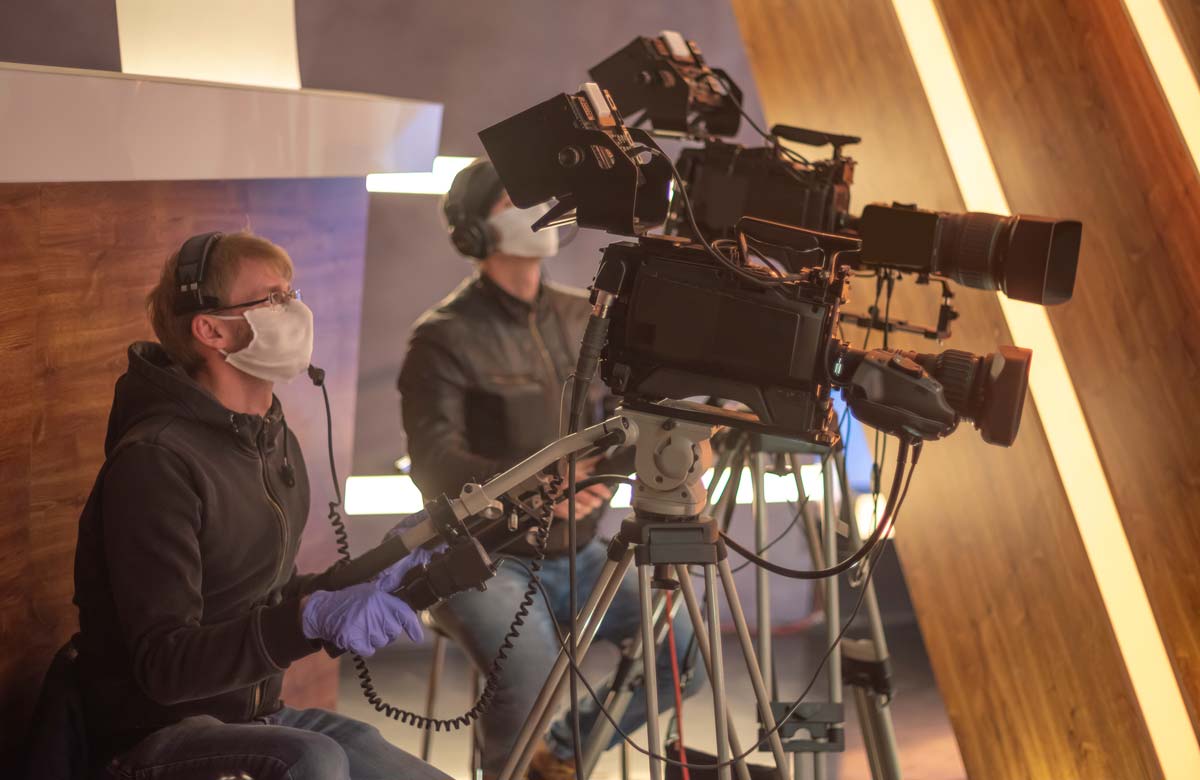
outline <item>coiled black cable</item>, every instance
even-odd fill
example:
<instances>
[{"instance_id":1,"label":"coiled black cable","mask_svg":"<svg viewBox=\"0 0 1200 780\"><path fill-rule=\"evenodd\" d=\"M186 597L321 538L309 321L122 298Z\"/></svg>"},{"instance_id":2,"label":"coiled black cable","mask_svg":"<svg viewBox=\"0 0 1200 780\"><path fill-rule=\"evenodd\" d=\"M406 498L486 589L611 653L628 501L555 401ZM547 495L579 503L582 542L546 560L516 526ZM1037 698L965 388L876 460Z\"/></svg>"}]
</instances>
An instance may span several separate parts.
<instances>
[{"instance_id":1,"label":"coiled black cable","mask_svg":"<svg viewBox=\"0 0 1200 780\"><path fill-rule=\"evenodd\" d=\"M424 730L456 730L469 726L486 712L496 695L504 665L537 597L540 585L540 572L549 533L549 504L534 531L534 545L535 555L530 562L531 577L507 632L487 672L482 690L474 705L463 714L450 719L432 718L389 704L376 691L365 659L357 654L351 655L364 696L376 711L396 721ZM537 518L528 508L523 508L531 516Z\"/></svg>"},{"instance_id":2,"label":"coiled black cable","mask_svg":"<svg viewBox=\"0 0 1200 780\"><path fill-rule=\"evenodd\" d=\"M534 528L534 555L529 564L531 578L500 647L489 667L481 693L472 707L461 715L448 719L427 717L389 703L377 692L365 658L354 652L351 656L363 695L376 711L396 721L424 730L457 730L469 726L481 717L495 698L503 668L539 592L540 582L539 573L544 559L552 513L551 495L557 493L562 479L554 479L543 493L541 513L514 499L520 509L538 524ZM335 546L341 559L347 561L351 559L348 531L339 510L342 503L342 494L336 468L333 445L331 404L324 380L324 370L309 366L308 372L311 379L322 390L326 414L328 459L335 492L335 500L329 502L329 520L335 536Z\"/></svg>"}]
</instances>

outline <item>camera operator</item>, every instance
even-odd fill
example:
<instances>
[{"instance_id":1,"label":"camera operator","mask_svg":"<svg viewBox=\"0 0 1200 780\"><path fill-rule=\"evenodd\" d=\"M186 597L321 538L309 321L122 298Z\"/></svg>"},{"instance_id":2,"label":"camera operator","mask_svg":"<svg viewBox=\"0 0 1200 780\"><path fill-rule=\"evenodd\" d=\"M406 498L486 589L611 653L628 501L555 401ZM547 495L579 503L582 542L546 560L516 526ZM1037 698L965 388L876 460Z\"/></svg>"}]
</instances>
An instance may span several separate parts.
<instances>
[{"instance_id":1,"label":"camera operator","mask_svg":"<svg viewBox=\"0 0 1200 780\"><path fill-rule=\"evenodd\" d=\"M159 343L134 343L128 350L129 368L116 385L106 441L106 458L80 520L75 575L81 632L75 639L91 754L117 778L203 778L252 776L257 780L442 779L443 774L386 742L376 728L326 710L290 710L278 698L288 665L327 646L368 655L404 634L414 641L421 639L420 623L408 605L388 592L422 556L410 555L372 581L334 592L322 590L322 574L297 575L295 562L311 496L303 456L273 392L274 384L298 378L309 366L313 337L313 316L292 286L293 265L284 250L261 238L243 233L194 236L167 263L146 304ZM197 268L198 286L188 288L186 276Z\"/></svg>"},{"instance_id":2,"label":"camera operator","mask_svg":"<svg viewBox=\"0 0 1200 780\"><path fill-rule=\"evenodd\" d=\"M454 247L476 261L476 273L416 322L399 380L413 478L427 500L443 493L454 495L469 481L486 479L558 438L563 421L563 387L575 365L590 306L584 293L545 281L541 262L557 253L557 233L551 229L534 233L530 226L546 209L515 209L489 160L478 160L457 175L442 204ZM482 718L484 778L497 776L559 650L553 621L569 621L566 501L557 505L541 576L552 602L552 617L541 599L535 601L506 664L495 700ZM529 579L521 568L507 565L481 592L469 591L455 596L433 610L437 622L468 651L477 669L483 674L502 643ZM578 588L588 594L606 560L606 547L594 534L611 492L597 485L578 493L576 503ZM549 780L567 780L575 775L569 722L556 722L531 763L531 776ZM627 577L596 637L618 643L637 636L640 629L637 582ZM665 649L658 656L661 708L674 700L670 658ZM639 691L620 724L630 733L645 722L645 703ZM585 735L600 715L590 696L580 698L581 727ZM676 620L676 644L683 664L692 629L685 616ZM592 458L578 463L577 479L616 468ZM684 667L684 696L695 692L701 682L701 672ZM605 399L599 391L590 401L592 422L601 418ZM504 551L517 556L532 556L533 548L523 540Z\"/></svg>"}]
</instances>

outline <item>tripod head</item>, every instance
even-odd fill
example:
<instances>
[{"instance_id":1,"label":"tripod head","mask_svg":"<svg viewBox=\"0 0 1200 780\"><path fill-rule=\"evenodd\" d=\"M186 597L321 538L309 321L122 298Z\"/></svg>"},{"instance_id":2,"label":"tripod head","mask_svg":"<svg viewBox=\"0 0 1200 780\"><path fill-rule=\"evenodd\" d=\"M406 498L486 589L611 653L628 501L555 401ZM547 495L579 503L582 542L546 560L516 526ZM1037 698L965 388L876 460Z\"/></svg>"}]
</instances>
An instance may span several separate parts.
<instances>
[{"instance_id":1,"label":"tripod head","mask_svg":"<svg viewBox=\"0 0 1200 780\"><path fill-rule=\"evenodd\" d=\"M661 518L696 518L707 506L707 492L701 477L712 465L712 450L710 439L717 430L715 425L684 420L664 414L637 410L623 410L635 422L639 431L635 463L637 480L634 489L632 504L636 516L652 515ZM672 406L687 408L689 402L671 402Z\"/></svg>"}]
</instances>

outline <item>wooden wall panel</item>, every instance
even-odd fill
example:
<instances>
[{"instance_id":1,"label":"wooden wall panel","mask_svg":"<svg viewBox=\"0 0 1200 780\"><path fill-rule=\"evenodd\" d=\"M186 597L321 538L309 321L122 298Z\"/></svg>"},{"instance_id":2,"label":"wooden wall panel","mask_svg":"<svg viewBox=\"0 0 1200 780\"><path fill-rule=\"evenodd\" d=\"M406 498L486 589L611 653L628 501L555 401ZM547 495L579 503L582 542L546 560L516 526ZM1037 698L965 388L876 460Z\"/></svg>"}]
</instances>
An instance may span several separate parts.
<instances>
[{"instance_id":1,"label":"wooden wall panel","mask_svg":"<svg viewBox=\"0 0 1200 780\"><path fill-rule=\"evenodd\" d=\"M956 0L940 0L942 15L999 176L1014 211L1075 216L1084 222L1084 241L1075 298L1070 305L1051 309L1051 318L1093 436L1194 727L1200 726L1200 527L1200 285L1200 179L1120 0L1009 0L985 4Z\"/></svg>"},{"instance_id":2,"label":"wooden wall panel","mask_svg":"<svg viewBox=\"0 0 1200 780\"><path fill-rule=\"evenodd\" d=\"M77 519L103 457L103 440L114 382L127 365L126 348L131 341L152 337L143 312L143 297L156 281L163 261L188 235L205 230L252 230L285 246L297 264L297 283L316 316L315 362L326 368L334 409L335 450L342 464L350 463L367 200L361 178L306 181L188 182L0 185L0 343L6 368L0 375L0 500L0 703L10 724L24 726L50 655L77 629L72 570ZM279 389L291 425L306 450L314 507L299 558L302 571L324 567L334 558L326 505L333 492L326 465L324 406L319 392L304 380ZM292 705L333 707L336 702L336 665L322 655L295 666L285 682L285 696ZM0 758L11 759L24 730L10 727L0 737Z\"/></svg>"},{"instance_id":3,"label":"wooden wall panel","mask_svg":"<svg viewBox=\"0 0 1200 780\"><path fill-rule=\"evenodd\" d=\"M1163 5L1179 38L1182 47L1191 65L1193 72L1200 72L1200 8L1194 0L1163 0Z\"/></svg>"},{"instance_id":4,"label":"wooden wall panel","mask_svg":"<svg viewBox=\"0 0 1200 780\"><path fill-rule=\"evenodd\" d=\"M1027 402L1020 438L1011 450L987 446L966 424L949 439L926 446L897 533L897 544L922 631L968 773L973 778L1138 778L1161 776L1035 408ZM733 0L768 120L864 136L862 145L848 150L859 162L853 194L855 211L871 201L915 202L925 207L961 211L963 204L890 3L885 0L787 2L783 0ZM947 347L987 352L1011 340L995 296L958 288L956 301L962 316ZM891 315L928 323L935 318L937 295L908 281L899 285ZM891 343L934 353L944 347L928 341L900 337ZM865 284L857 291L850 308L866 309ZM850 328L846 334L859 346L863 332Z\"/></svg>"}]
</instances>

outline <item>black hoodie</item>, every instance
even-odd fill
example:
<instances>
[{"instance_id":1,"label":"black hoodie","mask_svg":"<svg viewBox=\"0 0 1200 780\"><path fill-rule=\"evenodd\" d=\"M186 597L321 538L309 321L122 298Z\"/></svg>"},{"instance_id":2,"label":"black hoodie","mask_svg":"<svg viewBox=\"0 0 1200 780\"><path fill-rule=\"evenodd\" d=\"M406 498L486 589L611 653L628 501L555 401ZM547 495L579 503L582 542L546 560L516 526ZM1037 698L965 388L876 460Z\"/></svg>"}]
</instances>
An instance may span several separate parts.
<instances>
[{"instance_id":1,"label":"black hoodie","mask_svg":"<svg viewBox=\"0 0 1200 780\"><path fill-rule=\"evenodd\" d=\"M317 588L320 575L297 576L294 563L309 508L309 487L300 446L286 426L277 398L265 416L232 413L173 364L159 345L141 342L129 347L129 370L117 381L106 441L106 459L81 516L75 566L76 602L80 615L80 664L89 729L101 753L122 750L151 732L191 715L207 714L229 723L244 722L278 709L283 670L319 647L302 636L300 596Z\"/></svg>"}]
</instances>

